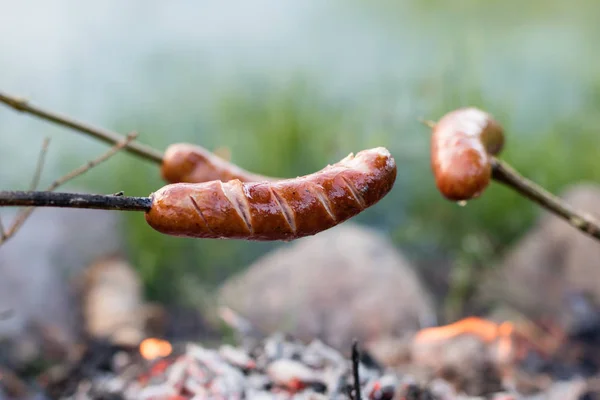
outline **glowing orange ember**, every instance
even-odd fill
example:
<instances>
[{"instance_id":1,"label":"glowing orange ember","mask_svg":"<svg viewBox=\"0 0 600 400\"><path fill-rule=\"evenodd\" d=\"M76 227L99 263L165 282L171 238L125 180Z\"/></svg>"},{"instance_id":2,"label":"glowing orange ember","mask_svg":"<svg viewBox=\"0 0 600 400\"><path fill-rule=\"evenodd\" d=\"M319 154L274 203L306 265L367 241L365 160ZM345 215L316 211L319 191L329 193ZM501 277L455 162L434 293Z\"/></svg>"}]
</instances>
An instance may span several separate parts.
<instances>
[{"instance_id":1,"label":"glowing orange ember","mask_svg":"<svg viewBox=\"0 0 600 400\"><path fill-rule=\"evenodd\" d=\"M486 342L491 342L501 337L509 337L512 333L514 328L511 322L506 322L499 324L483 319L476 317L469 317L451 324L439 327L426 328L418 332L415 338L418 341L435 341L447 339L464 334L473 334L479 337Z\"/></svg>"},{"instance_id":2,"label":"glowing orange ember","mask_svg":"<svg viewBox=\"0 0 600 400\"><path fill-rule=\"evenodd\" d=\"M150 360L157 359L155 358L165 357L171 354L172 350L171 344L167 341L155 338L148 338L143 340L139 348L140 353L145 359Z\"/></svg>"},{"instance_id":3,"label":"glowing orange ember","mask_svg":"<svg viewBox=\"0 0 600 400\"><path fill-rule=\"evenodd\" d=\"M423 329L414 338L415 342L435 342L450 339L460 335L469 334L477 336L482 340L488 343L496 342L497 346L498 358L504 360L509 359L514 349L513 342L513 335L515 328L511 322L504 322L500 324L484 319L476 317L468 317L448 325Z\"/></svg>"}]
</instances>

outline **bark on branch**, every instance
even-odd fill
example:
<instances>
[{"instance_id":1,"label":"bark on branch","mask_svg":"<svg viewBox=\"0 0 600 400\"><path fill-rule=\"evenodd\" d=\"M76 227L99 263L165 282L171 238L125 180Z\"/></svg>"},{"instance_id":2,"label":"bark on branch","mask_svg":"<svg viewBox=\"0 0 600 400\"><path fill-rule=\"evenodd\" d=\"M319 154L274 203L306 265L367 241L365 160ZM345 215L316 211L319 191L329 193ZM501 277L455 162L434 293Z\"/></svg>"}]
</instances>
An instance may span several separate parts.
<instances>
[{"instance_id":1,"label":"bark on branch","mask_svg":"<svg viewBox=\"0 0 600 400\"><path fill-rule=\"evenodd\" d=\"M0 191L0 206L44 207L71 208L97 209L102 210L135 211L146 211L150 209L153 201L148 197L134 197L118 195L107 195L79 193L37 191Z\"/></svg>"},{"instance_id":2,"label":"bark on branch","mask_svg":"<svg viewBox=\"0 0 600 400\"><path fill-rule=\"evenodd\" d=\"M115 145L127 138L117 133L82 122L55 112L46 110L40 107L30 104L27 100L13 96L0 92L0 101L15 110L33 115L40 118L88 135L107 143ZM160 164L164 155L159 151L148 146L135 141L130 141L124 149L129 152L148 160Z\"/></svg>"},{"instance_id":3,"label":"bark on branch","mask_svg":"<svg viewBox=\"0 0 600 400\"><path fill-rule=\"evenodd\" d=\"M494 180L505 185L559 217L565 220L574 227L586 234L600 240L600 222L593 216L584 212L574 208L558 197L549 192L540 186L522 176L513 168L507 163L496 158L492 158L492 171Z\"/></svg>"}]
</instances>

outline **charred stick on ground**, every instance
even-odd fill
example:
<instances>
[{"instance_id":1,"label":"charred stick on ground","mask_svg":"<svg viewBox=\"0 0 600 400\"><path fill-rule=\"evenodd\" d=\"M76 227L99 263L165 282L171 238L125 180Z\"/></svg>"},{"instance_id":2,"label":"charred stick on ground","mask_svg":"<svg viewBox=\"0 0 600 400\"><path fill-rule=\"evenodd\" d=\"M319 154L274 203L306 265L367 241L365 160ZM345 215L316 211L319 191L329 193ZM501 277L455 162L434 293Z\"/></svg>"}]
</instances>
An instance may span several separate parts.
<instances>
[{"instance_id":1,"label":"charred stick on ground","mask_svg":"<svg viewBox=\"0 0 600 400\"><path fill-rule=\"evenodd\" d=\"M352 351L351 355L352 359L352 367L354 387L354 400L362 400L360 379L359 372L360 355L358 347L358 341L354 339L352 346Z\"/></svg>"}]
</instances>

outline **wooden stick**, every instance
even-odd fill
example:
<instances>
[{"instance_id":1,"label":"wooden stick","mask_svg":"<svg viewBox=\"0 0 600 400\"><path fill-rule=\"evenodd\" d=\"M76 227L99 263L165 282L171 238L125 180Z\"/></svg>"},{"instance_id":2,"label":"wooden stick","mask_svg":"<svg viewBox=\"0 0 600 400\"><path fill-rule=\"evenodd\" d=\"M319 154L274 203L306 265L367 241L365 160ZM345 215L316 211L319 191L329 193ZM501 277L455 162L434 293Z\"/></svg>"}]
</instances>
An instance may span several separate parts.
<instances>
[{"instance_id":1,"label":"wooden stick","mask_svg":"<svg viewBox=\"0 0 600 400\"><path fill-rule=\"evenodd\" d=\"M600 240L600 222L591 215L575 209L563 200L531 181L521 175L507 163L496 158L492 158L492 172L494 180L509 187L525 197L551 212L555 215L565 220L571 225L586 234Z\"/></svg>"},{"instance_id":2,"label":"wooden stick","mask_svg":"<svg viewBox=\"0 0 600 400\"><path fill-rule=\"evenodd\" d=\"M150 209L152 204L151 198L147 197L134 197L118 195L106 195L79 193L54 192L42 191L0 191L0 206L50 207L67 208L74 208L127 211L146 211Z\"/></svg>"},{"instance_id":3,"label":"wooden stick","mask_svg":"<svg viewBox=\"0 0 600 400\"><path fill-rule=\"evenodd\" d=\"M114 145L124 140L125 137L117 133L102 128L96 127L63 115L32 105L26 100L0 92L0 101L10 107L20 112L28 113L37 117L75 130L92 136L100 140ZM125 150L155 163L162 163L163 155L160 151L138 142L132 141L125 146Z\"/></svg>"}]
</instances>

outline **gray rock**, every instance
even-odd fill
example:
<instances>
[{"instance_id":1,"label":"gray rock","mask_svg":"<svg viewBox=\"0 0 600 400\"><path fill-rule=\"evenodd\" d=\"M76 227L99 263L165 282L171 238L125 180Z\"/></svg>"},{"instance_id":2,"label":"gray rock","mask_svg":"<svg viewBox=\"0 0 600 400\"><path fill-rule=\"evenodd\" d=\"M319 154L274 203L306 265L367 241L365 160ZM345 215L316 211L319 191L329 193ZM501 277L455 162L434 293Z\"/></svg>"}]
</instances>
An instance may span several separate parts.
<instances>
[{"instance_id":1,"label":"gray rock","mask_svg":"<svg viewBox=\"0 0 600 400\"><path fill-rule=\"evenodd\" d=\"M281 330L291 333L301 340L306 341L318 338L335 348L347 352L354 337L361 341L374 340L381 337L398 335L430 325L435 319L431 297L419 279L412 265L399 253L385 236L373 230L351 223L345 223L337 227L313 236L283 246L258 260L245 271L227 281L219 290L219 299L221 303L234 309L265 333L272 333Z\"/></svg>"},{"instance_id":2,"label":"gray rock","mask_svg":"<svg viewBox=\"0 0 600 400\"><path fill-rule=\"evenodd\" d=\"M0 340L9 340L32 334L32 328L52 337L60 342L71 343L77 331L77 304L73 301L70 281L72 274L85 268L92 260L105 254L119 251L121 242L118 232L118 213L106 211L48 208L39 208L29 218L15 236L0 247L0 310L11 310L7 317L0 319ZM9 227L16 213L17 209L4 209L1 214L4 226Z\"/></svg>"},{"instance_id":3,"label":"gray rock","mask_svg":"<svg viewBox=\"0 0 600 400\"><path fill-rule=\"evenodd\" d=\"M499 300L533 317L552 317L554 321L558 316L567 327L573 324L574 304L582 299L587 299L593 304L600 307L600 242L582 233L563 220L545 211L534 228L510 249L496 270L490 274L481 286L480 297L484 300ZM600 185L588 183L581 183L566 188L561 195L569 204L578 209L600 217Z\"/></svg>"}]
</instances>

